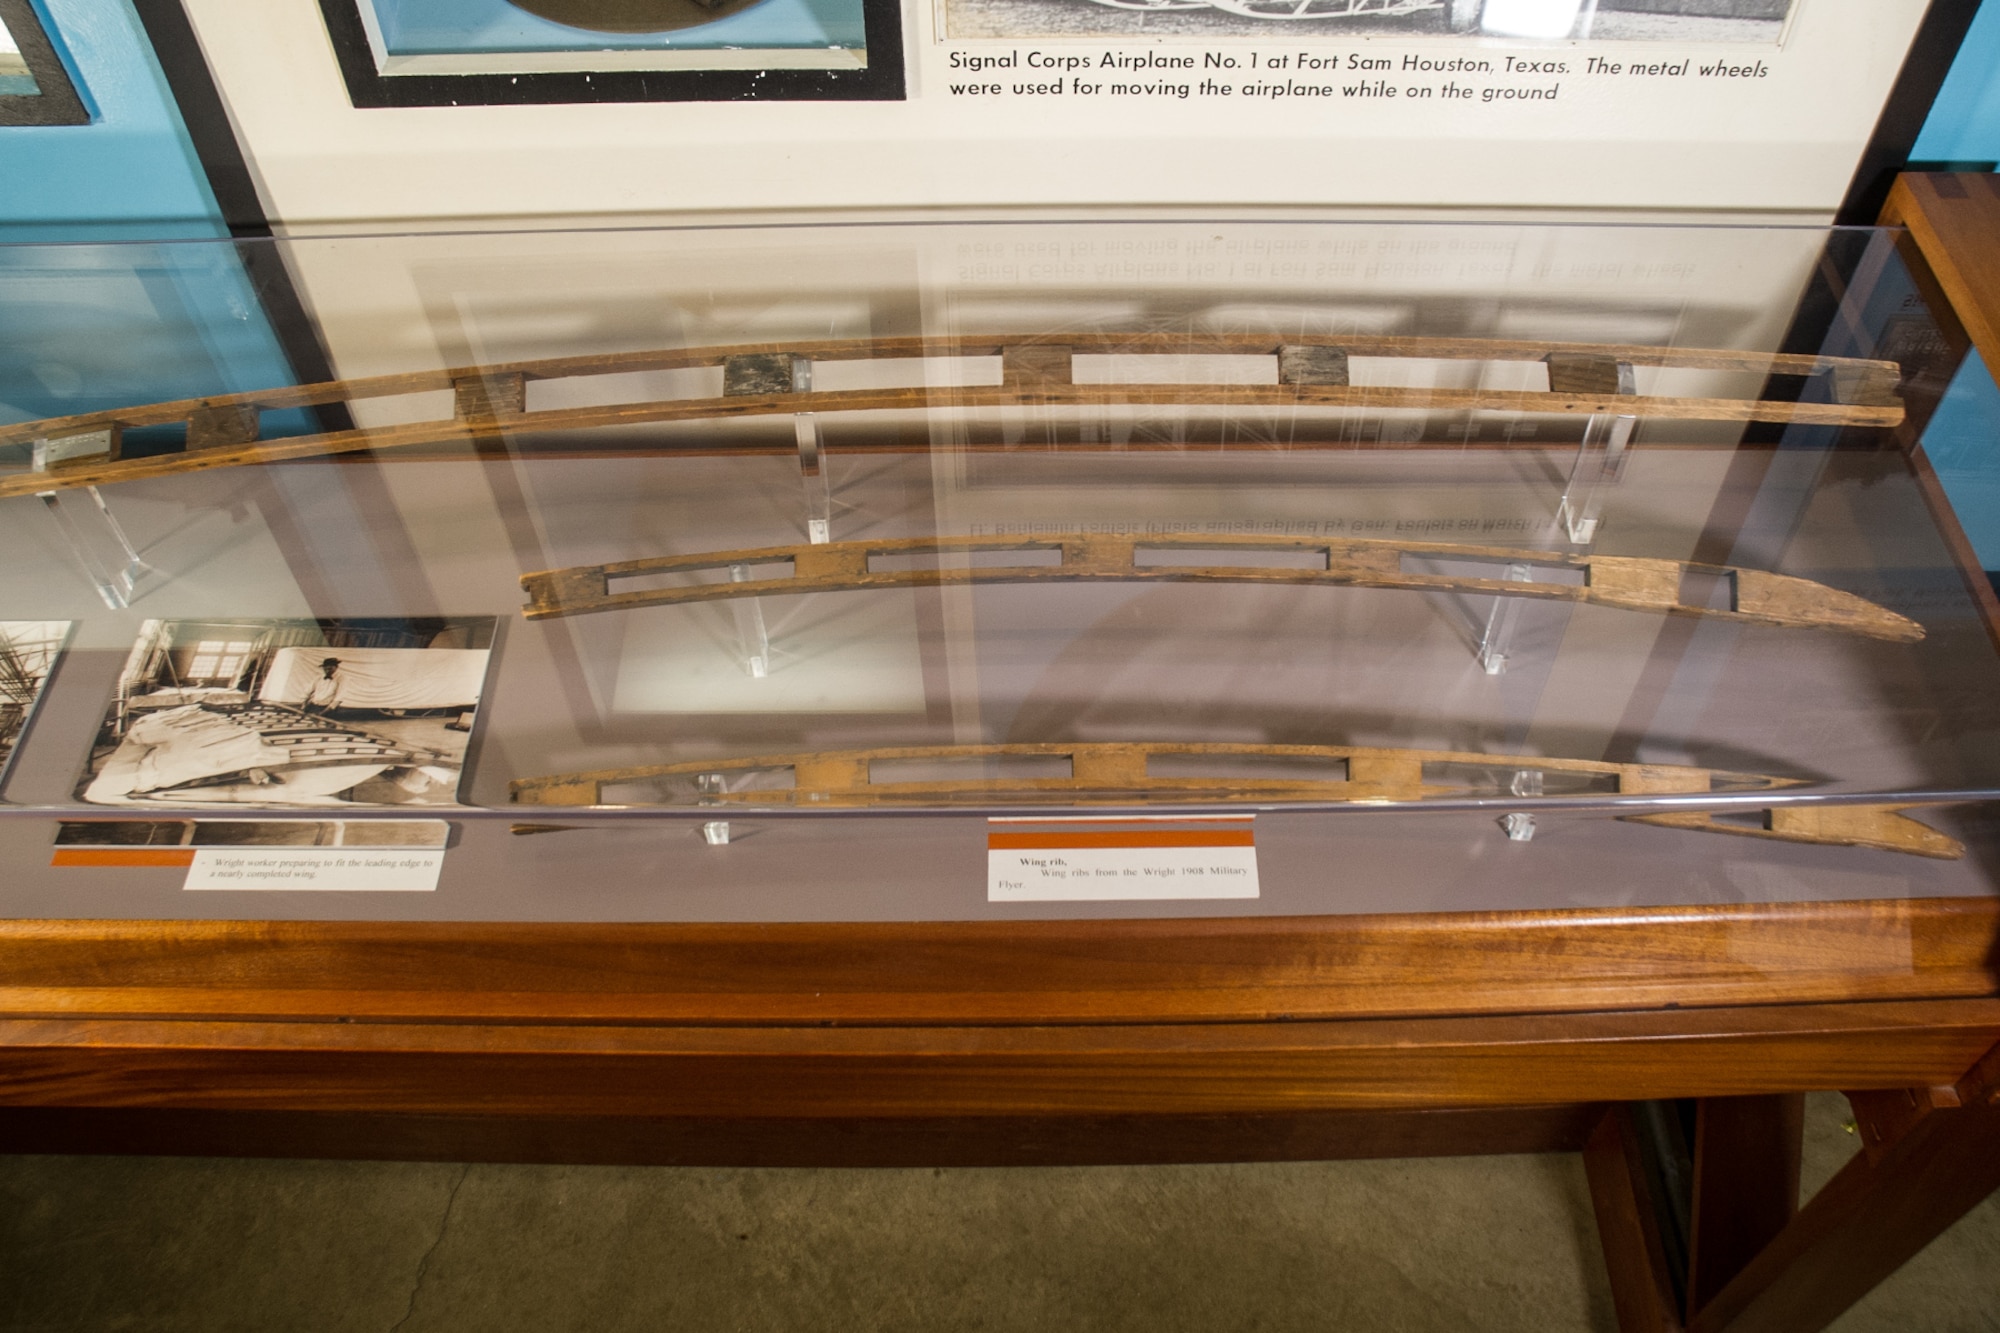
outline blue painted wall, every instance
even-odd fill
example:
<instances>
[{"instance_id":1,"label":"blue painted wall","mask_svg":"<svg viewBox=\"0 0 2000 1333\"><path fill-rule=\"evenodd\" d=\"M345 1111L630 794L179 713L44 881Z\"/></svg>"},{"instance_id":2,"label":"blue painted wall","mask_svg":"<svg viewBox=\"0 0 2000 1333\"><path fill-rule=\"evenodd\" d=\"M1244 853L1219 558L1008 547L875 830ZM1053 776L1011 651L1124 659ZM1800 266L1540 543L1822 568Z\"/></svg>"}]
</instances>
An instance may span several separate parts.
<instances>
[{"instance_id":1,"label":"blue painted wall","mask_svg":"<svg viewBox=\"0 0 2000 1333\"><path fill-rule=\"evenodd\" d=\"M0 245L0 422L30 420L208 394L248 391L296 382L246 276L236 242ZM266 434L294 433L305 428L303 413L267 414Z\"/></svg>"},{"instance_id":2,"label":"blue painted wall","mask_svg":"<svg viewBox=\"0 0 2000 1333\"><path fill-rule=\"evenodd\" d=\"M1923 161L2000 161L2000 2L1984 0L1919 137L1913 156Z\"/></svg>"},{"instance_id":3,"label":"blue painted wall","mask_svg":"<svg viewBox=\"0 0 2000 1333\"><path fill-rule=\"evenodd\" d=\"M262 310L226 228L146 35L129 0L33 0L94 119L87 126L0 126L0 310L0 421L19 421L195 395L251 390L294 381ZM302 428L302 416L265 422L270 433Z\"/></svg>"},{"instance_id":4,"label":"blue painted wall","mask_svg":"<svg viewBox=\"0 0 2000 1333\"><path fill-rule=\"evenodd\" d=\"M0 126L0 178L9 184L0 193L0 240L194 237L226 235L221 217L139 20L128 0L32 0L93 118L88 126Z\"/></svg>"},{"instance_id":5,"label":"blue painted wall","mask_svg":"<svg viewBox=\"0 0 2000 1333\"><path fill-rule=\"evenodd\" d=\"M1972 353L1958 372L1925 433L1923 446L1985 570L2000 570L2000 388L1976 351Z\"/></svg>"},{"instance_id":6,"label":"blue painted wall","mask_svg":"<svg viewBox=\"0 0 2000 1333\"><path fill-rule=\"evenodd\" d=\"M1959 371L1925 434L1924 447L1985 568L2000 571L2000 390L1976 352ZM2000 0L1984 0L1919 137L1913 156L1923 161L2000 161Z\"/></svg>"}]
</instances>

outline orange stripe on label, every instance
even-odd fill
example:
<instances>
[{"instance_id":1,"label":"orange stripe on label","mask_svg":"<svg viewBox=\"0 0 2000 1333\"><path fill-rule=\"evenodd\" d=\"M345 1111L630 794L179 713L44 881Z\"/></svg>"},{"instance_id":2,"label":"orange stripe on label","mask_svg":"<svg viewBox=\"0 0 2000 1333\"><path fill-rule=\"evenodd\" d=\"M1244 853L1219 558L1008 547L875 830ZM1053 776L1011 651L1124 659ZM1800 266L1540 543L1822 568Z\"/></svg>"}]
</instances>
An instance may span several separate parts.
<instances>
[{"instance_id":1,"label":"orange stripe on label","mask_svg":"<svg viewBox=\"0 0 2000 1333\"><path fill-rule=\"evenodd\" d=\"M988 820L990 825L1022 824L1079 826L1088 825L1110 825L1129 826L1134 824L1169 823L1178 825L1215 823L1250 824L1254 821L1255 815L1226 815L1206 816L1178 815L1156 816L1139 815L1116 817L1038 816L991 816Z\"/></svg>"},{"instance_id":2,"label":"orange stripe on label","mask_svg":"<svg viewBox=\"0 0 2000 1333\"><path fill-rule=\"evenodd\" d=\"M1050 850L1080 848L1140 848L1254 846L1254 832L1219 830L1160 830L1146 831L1083 833L988 833L989 850Z\"/></svg>"},{"instance_id":3,"label":"orange stripe on label","mask_svg":"<svg viewBox=\"0 0 2000 1333\"><path fill-rule=\"evenodd\" d=\"M56 848L50 865L58 867L97 867L120 866L160 867L190 867L196 852L191 848L139 847L124 848L91 847L87 848Z\"/></svg>"}]
</instances>

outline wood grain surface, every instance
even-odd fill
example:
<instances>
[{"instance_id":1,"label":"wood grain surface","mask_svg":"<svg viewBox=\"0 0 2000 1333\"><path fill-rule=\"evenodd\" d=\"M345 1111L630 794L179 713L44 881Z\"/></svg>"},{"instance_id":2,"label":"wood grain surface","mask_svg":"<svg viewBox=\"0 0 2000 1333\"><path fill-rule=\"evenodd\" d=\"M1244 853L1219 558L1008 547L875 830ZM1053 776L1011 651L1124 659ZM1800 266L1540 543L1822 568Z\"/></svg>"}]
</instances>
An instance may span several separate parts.
<instances>
[{"instance_id":1,"label":"wood grain surface","mask_svg":"<svg viewBox=\"0 0 2000 1333\"><path fill-rule=\"evenodd\" d=\"M1620 1333L1681 1333L1680 1304L1662 1233L1664 1211L1654 1194L1643 1161L1632 1107L1622 1105L1611 1108L1586 1142L1582 1154L1603 1256L1608 1274Z\"/></svg>"},{"instance_id":2,"label":"wood grain surface","mask_svg":"<svg viewBox=\"0 0 2000 1333\"><path fill-rule=\"evenodd\" d=\"M1805 1205L1796 1218L1699 1312L1689 1325L1697 1333L1775 1333L1822 1328L2000 1186L2000 1103L1981 1094L1988 1085L1975 1077L1962 1084L1954 1106L1931 1105L1903 1126L1896 1140L1879 1153L1859 1153Z\"/></svg>"},{"instance_id":3,"label":"wood grain surface","mask_svg":"<svg viewBox=\"0 0 2000 1333\"><path fill-rule=\"evenodd\" d=\"M0 1014L13 1018L244 1018L315 1021L652 1023L674 1025L1022 1025L1250 1022L1453 1014L1549 1013L2000 996L2000 899L1984 898L1516 912L1175 920L790 924L567 924L140 921L0 921Z\"/></svg>"},{"instance_id":4,"label":"wood grain surface","mask_svg":"<svg viewBox=\"0 0 2000 1333\"><path fill-rule=\"evenodd\" d=\"M1961 331L1979 350L1989 375L2000 365L2000 188L1991 174L1941 175L1911 173L1899 177L1885 208L1883 225L1905 226L1916 251L1909 264L1919 291L1951 304L1935 316L1951 335ZM1912 435L1903 440L1921 494L1995 646L2000 648L2000 600L1918 438Z\"/></svg>"},{"instance_id":5,"label":"wood grain surface","mask_svg":"<svg viewBox=\"0 0 2000 1333\"><path fill-rule=\"evenodd\" d=\"M1689 1311L1699 1311L1783 1231L1798 1211L1804 1119L1804 1094L1781 1093L1759 1096L1705 1098L1698 1103L1693 1151L1693 1186L1686 1303Z\"/></svg>"},{"instance_id":6,"label":"wood grain surface","mask_svg":"<svg viewBox=\"0 0 2000 1333\"><path fill-rule=\"evenodd\" d=\"M1899 177L1884 208L1882 225L1906 227L1942 291L1990 371L2000 367L2000 179L1989 173L1908 173Z\"/></svg>"},{"instance_id":7,"label":"wood grain surface","mask_svg":"<svg viewBox=\"0 0 2000 1333\"><path fill-rule=\"evenodd\" d=\"M68 1018L0 1020L0 1105L316 1110L414 1114L731 1116L866 1116L1208 1114L1445 1107L1752 1094L1782 1089L1899 1087L1950 1079L1980 1057L2000 1027L2000 999L1592 1013L1279 1022L947 1027L691 1027L629 1024L315 1022Z\"/></svg>"}]
</instances>

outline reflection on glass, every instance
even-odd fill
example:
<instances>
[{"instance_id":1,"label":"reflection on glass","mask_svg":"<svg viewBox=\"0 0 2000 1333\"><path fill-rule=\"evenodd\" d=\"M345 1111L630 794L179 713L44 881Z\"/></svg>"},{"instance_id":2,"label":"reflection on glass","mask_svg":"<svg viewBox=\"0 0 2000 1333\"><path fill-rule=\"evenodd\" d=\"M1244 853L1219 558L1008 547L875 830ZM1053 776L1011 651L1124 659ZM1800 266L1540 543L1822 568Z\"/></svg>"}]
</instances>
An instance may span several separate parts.
<instances>
[{"instance_id":1,"label":"reflection on glass","mask_svg":"<svg viewBox=\"0 0 2000 1333\"><path fill-rule=\"evenodd\" d=\"M0 531L9 588L78 590L44 614L99 615L36 494L101 495L159 578L135 609L200 622L173 688L240 690L248 637L224 629L337 595L372 616L508 616L470 800L492 808L599 802L742 820L730 842L752 848L752 812L1172 805L1432 804L1421 852L1461 868L1523 853L1496 816L1536 809L1535 856L1660 848L1657 892L1681 894L1687 859L1713 858L1715 894L1752 894L1832 847L1891 895L1974 881L1994 840L1966 815L1917 810L1906 823L1766 809L1799 796L2000 788L2000 662L1893 431L1953 366L1890 234L1824 229L1085 221L310 238L258 244L297 275L341 382L302 396L270 344L227 334L254 305L238 245L16 247L0 260L3 327L33 333L1 348L0 499L27 511ZM1590 421L1618 409L1636 419L1619 466L1596 473L1591 544L1573 543L1563 514ZM1824 266L1847 276L1853 316L1781 356L1803 291ZM1740 794L1744 827L1680 804L1649 826L1612 825L1615 800ZM79 758L60 745L11 797L69 801ZM1438 801L1489 803L1453 823ZM34 441L63 458L31 472ZM104 707L79 675L77 710Z\"/></svg>"}]
</instances>

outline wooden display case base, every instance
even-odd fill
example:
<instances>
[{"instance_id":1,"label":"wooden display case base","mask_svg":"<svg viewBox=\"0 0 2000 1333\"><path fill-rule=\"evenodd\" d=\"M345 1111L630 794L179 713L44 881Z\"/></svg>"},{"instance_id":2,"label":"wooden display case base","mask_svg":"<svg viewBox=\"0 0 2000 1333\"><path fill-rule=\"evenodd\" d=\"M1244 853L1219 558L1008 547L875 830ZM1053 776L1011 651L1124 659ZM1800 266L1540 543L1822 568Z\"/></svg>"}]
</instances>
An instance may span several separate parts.
<instances>
[{"instance_id":1,"label":"wooden display case base","mask_svg":"<svg viewBox=\"0 0 2000 1333\"><path fill-rule=\"evenodd\" d=\"M840 1118L392 1116L361 1114L88 1108L0 1108L0 1140L13 1152L675 1166L804 1167L1012 1167L1325 1160L1578 1151L1607 1111L1599 1102L1536 1107L1333 1112L1240 1116L1180 1116Z\"/></svg>"}]
</instances>

